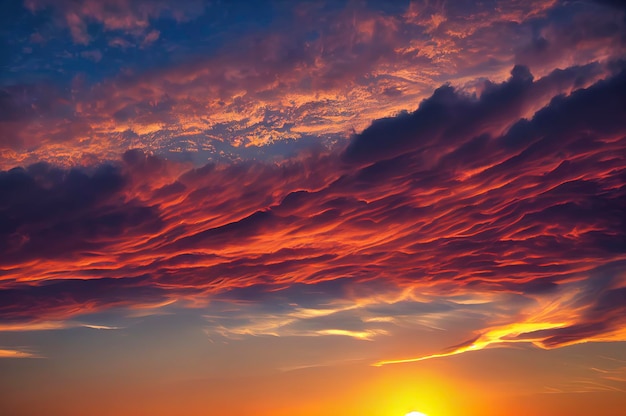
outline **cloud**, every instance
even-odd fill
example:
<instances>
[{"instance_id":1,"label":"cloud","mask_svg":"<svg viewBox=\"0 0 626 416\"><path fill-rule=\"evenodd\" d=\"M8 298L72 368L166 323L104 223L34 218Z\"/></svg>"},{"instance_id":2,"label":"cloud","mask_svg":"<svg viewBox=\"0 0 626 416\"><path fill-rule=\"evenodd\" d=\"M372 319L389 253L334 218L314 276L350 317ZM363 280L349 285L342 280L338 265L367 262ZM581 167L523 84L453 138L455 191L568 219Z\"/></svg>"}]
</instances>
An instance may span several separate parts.
<instances>
[{"instance_id":1,"label":"cloud","mask_svg":"<svg viewBox=\"0 0 626 416\"><path fill-rule=\"evenodd\" d=\"M477 328L459 330L468 341L442 354L447 355L516 342L529 342L547 349L589 341L623 340L624 234L625 104L626 72L619 72L595 83L598 65L562 69L536 80L527 68L517 65L504 83L485 82L476 96L446 85L438 89L413 112L375 122L340 152L315 148L276 162L248 161L209 164L196 168L131 149L118 161L97 167L67 169L41 163L0 173L0 241L2 250L0 292L3 317L24 325L40 322L78 321L81 316L99 311L124 310L130 315L143 305L198 309L214 320L208 329L226 336L273 334L281 336L344 336L371 339L417 323L427 328L453 327L461 317L455 311L472 312ZM284 299L265 310L255 310L264 299ZM577 296L585 284L597 289L593 297ZM221 315L218 302L244 311Z\"/></svg>"},{"instance_id":2,"label":"cloud","mask_svg":"<svg viewBox=\"0 0 626 416\"><path fill-rule=\"evenodd\" d=\"M609 56L617 57L626 53L626 38L624 34L626 30L626 15L623 10L618 12L597 3L611 3L609 2L588 2L579 2L577 6L579 13L565 13L567 6L557 7L552 13L559 18L550 19L528 44L517 51L516 58L517 63L528 65L532 68L561 67L571 66L574 62L589 61L603 61Z\"/></svg>"},{"instance_id":3,"label":"cloud","mask_svg":"<svg viewBox=\"0 0 626 416\"><path fill-rule=\"evenodd\" d=\"M126 149L136 147L166 157L203 164L208 160L233 160L275 157L283 143L317 141L322 146L343 145L352 132L362 132L374 120L414 110L417 103L447 81L451 87L480 95L487 79L496 85L506 80L514 63L527 66L540 79L549 78L555 68L595 67L585 75L553 84L553 90L537 88L545 97L528 97L525 110L528 117L554 95L586 86L608 75L610 63L623 57L625 26L613 8L591 3L542 1L498 3L498 8L465 2L446 3L414 2L396 14L387 12L385 7L365 7L365 3L353 2L341 6L297 5L285 9L272 26L230 36L217 46L190 52L188 47L166 37L168 27L160 24L164 17L185 21L202 14L195 24L213 27L212 13L204 13L201 2L130 2L119 0L107 2L50 2L35 0L26 3L37 14L49 9L66 26L72 26L76 42L113 45L101 62L89 77L76 76L70 85L49 86L54 82L37 82L15 75L1 102L16 116L0 122L0 167L6 169L39 161L74 166L119 158ZM71 58L49 60L58 71L82 67ZM212 45L206 32L188 41ZM163 43L163 56L149 51L148 44ZM120 53L126 65L108 65ZM141 47L128 56L132 45ZM13 75L23 71L14 66Z\"/></svg>"},{"instance_id":4,"label":"cloud","mask_svg":"<svg viewBox=\"0 0 626 416\"><path fill-rule=\"evenodd\" d=\"M455 145L461 140L471 137L474 142L467 142L465 148L458 148L465 154L472 149L479 152L483 150L477 140L484 135L498 135L511 125L513 120L518 120L539 104L559 93L565 85L574 86L594 73L594 66L571 68L566 71L557 70L537 82L533 82L533 78L526 66L515 66L508 81L500 84L486 83L480 99L457 92L452 86L444 86L437 89L431 97L423 101L414 113L405 113L398 117L377 120L352 141L344 154L344 159L348 162L370 162L381 157L388 158L416 149L428 149L436 159L436 149ZM447 159L463 157L459 154L448 154ZM427 160L429 155L422 155Z\"/></svg>"},{"instance_id":5,"label":"cloud","mask_svg":"<svg viewBox=\"0 0 626 416\"><path fill-rule=\"evenodd\" d=\"M81 56L92 61L97 63L98 62L102 59L102 53L97 49L93 50L85 51L81 52Z\"/></svg>"},{"instance_id":6,"label":"cloud","mask_svg":"<svg viewBox=\"0 0 626 416\"><path fill-rule=\"evenodd\" d=\"M204 12L204 4L200 1L192 0L188 1L184 0L173 5L163 1L144 1L110 0L103 1L87 0L76 1L24 0L25 6L35 14L47 9L51 9L70 31L74 43L87 45L93 41L87 26L92 23L98 23L106 32L118 32L144 38L143 44L152 43L158 36L158 31L151 29L151 21L163 17L168 17L180 21L186 21L196 17Z\"/></svg>"},{"instance_id":7,"label":"cloud","mask_svg":"<svg viewBox=\"0 0 626 416\"><path fill-rule=\"evenodd\" d=\"M529 343L541 348L548 349L592 341L623 341L626 336L623 318L624 306L624 298L626 294L625 277L621 271L624 265L623 259L598 268L591 273L592 279L582 282L559 284L559 291L549 296L538 297L539 302L531 308L526 308L518 321L485 329L467 341L447 348L437 353L408 358L378 361L373 365L378 366L408 363L451 356L514 343Z\"/></svg>"},{"instance_id":8,"label":"cloud","mask_svg":"<svg viewBox=\"0 0 626 416\"><path fill-rule=\"evenodd\" d=\"M125 177L113 167L107 166L97 169L91 175L79 170L61 171L43 163L24 169L17 168L0 174L0 191L5 199L12 202L2 207L1 250L7 254L1 263L5 265L26 262L34 258L42 259L63 256L70 258L77 252L97 251L104 245L103 240L119 238L122 234L131 233L138 235L157 232L162 224L155 209L135 201L120 203L118 193L124 186Z\"/></svg>"},{"instance_id":9,"label":"cloud","mask_svg":"<svg viewBox=\"0 0 626 416\"><path fill-rule=\"evenodd\" d=\"M142 42L142 46L146 46L151 44L155 42L155 41L159 39L160 33L158 30L152 30L148 33L147 33Z\"/></svg>"},{"instance_id":10,"label":"cloud","mask_svg":"<svg viewBox=\"0 0 626 416\"><path fill-rule=\"evenodd\" d=\"M10 349L0 349L0 358L39 358L38 356L30 352L20 350Z\"/></svg>"}]
</instances>

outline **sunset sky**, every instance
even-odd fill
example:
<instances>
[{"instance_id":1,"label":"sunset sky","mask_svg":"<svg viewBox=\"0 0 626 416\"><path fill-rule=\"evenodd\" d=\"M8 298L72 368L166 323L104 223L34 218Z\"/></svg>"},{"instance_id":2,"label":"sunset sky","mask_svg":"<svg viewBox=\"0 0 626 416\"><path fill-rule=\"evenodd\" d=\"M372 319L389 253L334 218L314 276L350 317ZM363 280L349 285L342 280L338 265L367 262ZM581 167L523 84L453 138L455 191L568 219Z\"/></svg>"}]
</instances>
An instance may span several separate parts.
<instances>
[{"instance_id":1,"label":"sunset sky","mask_svg":"<svg viewBox=\"0 0 626 416\"><path fill-rule=\"evenodd\" d=\"M436 0L394 1L10 0L2 3L0 26L0 416L247 416L404 416L416 411L429 416L623 416L626 408L626 5L620 0Z\"/></svg>"}]
</instances>

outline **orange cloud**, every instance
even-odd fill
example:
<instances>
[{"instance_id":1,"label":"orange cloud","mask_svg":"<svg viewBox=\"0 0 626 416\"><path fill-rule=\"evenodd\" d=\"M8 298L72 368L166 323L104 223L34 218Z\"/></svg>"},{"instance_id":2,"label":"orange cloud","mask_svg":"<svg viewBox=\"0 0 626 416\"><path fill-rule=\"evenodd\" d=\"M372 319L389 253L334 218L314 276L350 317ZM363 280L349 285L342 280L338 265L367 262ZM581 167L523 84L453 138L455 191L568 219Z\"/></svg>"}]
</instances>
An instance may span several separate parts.
<instances>
[{"instance_id":1,"label":"orange cloud","mask_svg":"<svg viewBox=\"0 0 626 416\"><path fill-rule=\"evenodd\" d=\"M620 233L624 138L623 111L616 104L625 79L622 73L558 97L536 112L534 103L591 70L587 67L572 68L535 81L525 67L515 67L507 83L488 83L478 98L444 85L413 112L375 122L339 153L316 149L282 161L210 164L197 168L161 159L138 150L127 151L117 162L96 167L67 169L41 163L0 173L1 208L0 311L8 331L49 325L72 326L88 313L115 311L125 318L168 312L175 308L210 309L217 301L240 306L239 322L214 319L213 333L229 336L261 335L344 336L366 339L384 336L408 321L436 329L448 325L456 316L452 311L475 310L486 317L472 341L429 358L522 341L551 349L580 342L623 340L623 237ZM282 302L268 302L281 310L248 310L266 296L284 297ZM539 305L515 304L504 310L501 299L512 294ZM520 117L535 110L531 119Z\"/></svg>"},{"instance_id":2,"label":"orange cloud","mask_svg":"<svg viewBox=\"0 0 626 416\"><path fill-rule=\"evenodd\" d=\"M3 358L39 358L38 356L32 353L24 351L11 349L0 349L0 359Z\"/></svg>"},{"instance_id":3,"label":"orange cloud","mask_svg":"<svg viewBox=\"0 0 626 416\"><path fill-rule=\"evenodd\" d=\"M0 167L9 168L42 160L73 167L118 158L127 148L141 148L147 152L204 162L208 159L247 158L246 147L271 154L272 144L302 140L313 135L325 144L346 140L352 132L364 130L372 120L410 110L445 80L456 86L481 89L475 78L487 78L497 82L505 80L513 63L529 64L534 73L545 76L555 69L594 63L600 67L583 78L552 86L554 90L534 102L536 111L555 95L586 86L608 74L601 66L624 54L618 33L623 24L618 14L600 6L562 23L549 25L539 39L523 39L513 46L503 39L518 39L521 26L542 17L556 5L554 1L508 2L495 11L485 7L467 11L463 4L413 2L403 15L394 16L349 4L322 27L310 13L294 11L294 24L286 33L278 28L260 36L237 38L216 53L179 62L163 68L126 71L92 86L75 82L69 95L65 90L51 91L20 85L8 90L16 116L10 121L0 121L4 135L0 134ZM183 16L182 21L202 11L194 2L180 4L180 13L161 2L146 4L116 0L106 7L98 2L44 2L32 0L27 6L35 12L49 6L65 14L77 42L89 43L86 24L96 20L107 30L136 32L145 46L158 38L156 29L151 28L149 20L161 16ZM566 35L575 29L599 34L595 37ZM26 87L30 105L19 103ZM614 32L595 31L595 27L615 27ZM122 38L116 38L110 43L127 47Z\"/></svg>"}]
</instances>

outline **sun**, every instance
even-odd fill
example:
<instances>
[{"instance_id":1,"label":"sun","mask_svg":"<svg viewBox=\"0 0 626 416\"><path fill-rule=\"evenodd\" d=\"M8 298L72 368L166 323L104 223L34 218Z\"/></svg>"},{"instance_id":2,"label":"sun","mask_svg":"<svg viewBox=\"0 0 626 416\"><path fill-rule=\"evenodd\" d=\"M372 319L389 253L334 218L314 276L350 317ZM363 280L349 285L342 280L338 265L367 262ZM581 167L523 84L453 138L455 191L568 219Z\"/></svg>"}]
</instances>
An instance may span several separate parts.
<instances>
[{"instance_id":1,"label":"sun","mask_svg":"<svg viewBox=\"0 0 626 416\"><path fill-rule=\"evenodd\" d=\"M412 411L408 413L404 416L428 416L425 414L420 412L414 411Z\"/></svg>"}]
</instances>

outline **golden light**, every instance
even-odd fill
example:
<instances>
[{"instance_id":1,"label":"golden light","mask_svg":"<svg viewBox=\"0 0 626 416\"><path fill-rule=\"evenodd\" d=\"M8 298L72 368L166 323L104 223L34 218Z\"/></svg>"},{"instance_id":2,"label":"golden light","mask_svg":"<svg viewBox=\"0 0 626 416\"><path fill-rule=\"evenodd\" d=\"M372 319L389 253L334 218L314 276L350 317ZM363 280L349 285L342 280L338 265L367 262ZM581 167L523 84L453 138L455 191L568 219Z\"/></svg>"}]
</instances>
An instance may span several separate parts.
<instances>
[{"instance_id":1,"label":"golden light","mask_svg":"<svg viewBox=\"0 0 626 416\"><path fill-rule=\"evenodd\" d=\"M415 411L412 411L408 413L404 416L428 416L423 413Z\"/></svg>"}]
</instances>

